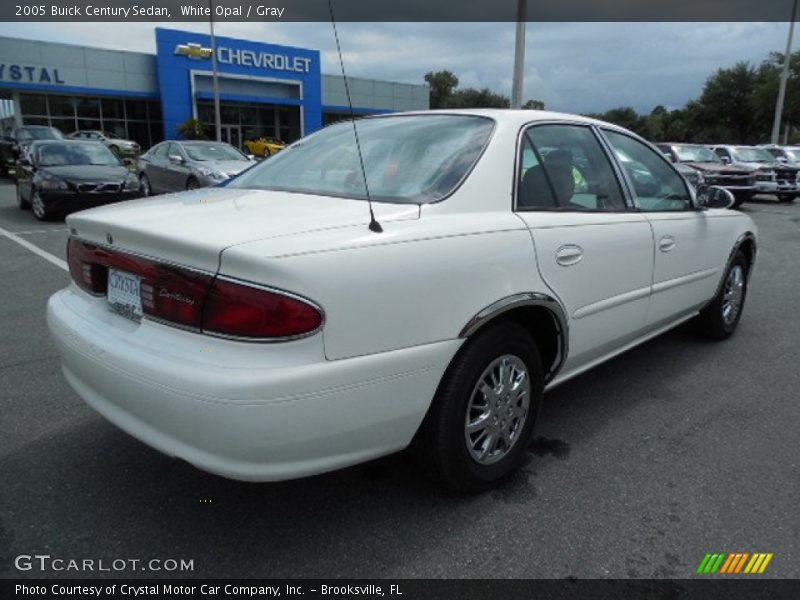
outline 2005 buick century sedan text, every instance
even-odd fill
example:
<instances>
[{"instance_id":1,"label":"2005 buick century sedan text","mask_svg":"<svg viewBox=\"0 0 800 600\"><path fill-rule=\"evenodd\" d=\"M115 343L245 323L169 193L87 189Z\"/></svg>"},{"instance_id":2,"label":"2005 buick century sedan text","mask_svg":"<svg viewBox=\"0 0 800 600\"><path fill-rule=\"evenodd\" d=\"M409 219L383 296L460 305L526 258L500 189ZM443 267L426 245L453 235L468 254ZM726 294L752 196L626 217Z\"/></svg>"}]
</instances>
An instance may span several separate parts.
<instances>
[{"instance_id":1,"label":"2005 buick century sedan text","mask_svg":"<svg viewBox=\"0 0 800 600\"><path fill-rule=\"evenodd\" d=\"M498 481L516 468L532 432L542 392L692 317L712 338L727 338L738 325L756 252L755 226L746 215L730 209L730 193L712 188L696 193L653 146L619 127L581 117L534 111L474 110L414 113L366 118L357 122L363 171L351 121L334 125L301 140L221 188L211 188L85 211L71 216L68 258L73 283L49 299L48 322L63 358L63 372L74 389L103 416L145 443L211 472L242 480L280 480L336 469L413 446L423 466L445 484L458 489L482 489ZM367 188L377 222L370 220Z\"/></svg>"}]
</instances>

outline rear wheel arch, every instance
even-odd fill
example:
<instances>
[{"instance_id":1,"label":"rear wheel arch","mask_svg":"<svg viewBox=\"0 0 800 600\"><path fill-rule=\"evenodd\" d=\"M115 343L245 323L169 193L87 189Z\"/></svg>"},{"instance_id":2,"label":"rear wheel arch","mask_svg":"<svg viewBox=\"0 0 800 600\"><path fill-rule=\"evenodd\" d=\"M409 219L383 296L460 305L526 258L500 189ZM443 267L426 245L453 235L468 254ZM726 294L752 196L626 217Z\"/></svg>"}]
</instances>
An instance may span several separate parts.
<instances>
[{"instance_id":1,"label":"rear wheel arch","mask_svg":"<svg viewBox=\"0 0 800 600\"><path fill-rule=\"evenodd\" d=\"M478 312L461 330L459 337L468 339L492 326L502 323L510 322L520 327L529 334L535 342L542 361L542 367L546 383L552 380L558 372L566 359L568 350L568 330L565 310L556 299L546 294L530 292L510 296L497 301Z\"/></svg>"}]
</instances>

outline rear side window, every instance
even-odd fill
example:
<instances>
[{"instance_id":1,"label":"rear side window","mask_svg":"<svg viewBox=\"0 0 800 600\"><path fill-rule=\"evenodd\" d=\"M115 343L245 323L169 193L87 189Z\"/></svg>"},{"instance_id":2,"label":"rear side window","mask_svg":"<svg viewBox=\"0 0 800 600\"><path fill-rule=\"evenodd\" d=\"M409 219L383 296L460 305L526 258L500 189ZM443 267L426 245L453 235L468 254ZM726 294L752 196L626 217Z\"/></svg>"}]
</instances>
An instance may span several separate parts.
<instances>
[{"instance_id":1,"label":"rear side window","mask_svg":"<svg viewBox=\"0 0 800 600\"><path fill-rule=\"evenodd\" d=\"M576 125L544 125L531 127L523 134L517 186L517 210L545 210L612 211L626 209L622 192L611 165L599 141L589 127Z\"/></svg>"}]
</instances>

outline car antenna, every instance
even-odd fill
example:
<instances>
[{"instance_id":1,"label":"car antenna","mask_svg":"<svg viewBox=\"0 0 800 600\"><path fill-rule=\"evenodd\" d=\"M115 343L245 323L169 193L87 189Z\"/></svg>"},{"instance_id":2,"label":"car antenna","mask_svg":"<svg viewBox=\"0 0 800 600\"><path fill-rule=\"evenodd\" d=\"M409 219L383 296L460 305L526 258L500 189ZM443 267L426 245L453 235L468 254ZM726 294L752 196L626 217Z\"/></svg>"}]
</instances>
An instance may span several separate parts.
<instances>
[{"instance_id":1,"label":"car antenna","mask_svg":"<svg viewBox=\"0 0 800 600\"><path fill-rule=\"evenodd\" d=\"M372 205L365 166L356 124L348 81L345 70L340 43L335 20L332 0L328 0L329 12L335 38L338 56L339 60L347 98L350 117L353 129L360 166L363 178L370 216L369 229L374 232L379 233L383 231L382 227L375 217Z\"/></svg>"}]
</instances>

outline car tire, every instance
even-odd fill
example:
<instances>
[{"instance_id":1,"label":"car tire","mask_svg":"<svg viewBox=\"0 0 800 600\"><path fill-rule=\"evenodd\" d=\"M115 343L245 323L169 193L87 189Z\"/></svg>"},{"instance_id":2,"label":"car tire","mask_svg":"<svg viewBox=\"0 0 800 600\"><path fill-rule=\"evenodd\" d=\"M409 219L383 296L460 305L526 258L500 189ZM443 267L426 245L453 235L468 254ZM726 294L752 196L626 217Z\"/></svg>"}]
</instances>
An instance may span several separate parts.
<instances>
[{"instance_id":1,"label":"car tire","mask_svg":"<svg viewBox=\"0 0 800 600\"><path fill-rule=\"evenodd\" d=\"M147 197L153 195L152 190L149 179L146 174L142 173L139 177L140 187L143 197Z\"/></svg>"},{"instance_id":2,"label":"car tire","mask_svg":"<svg viewBox=\"0 0 800 600\"><path fill-rule=\"evenodd\" d=\"M51 219L53 215L52 211L48 209L45 203L41 199L40 195L34 190L30 202L31 208L34 215L39 221L47 221Z\"/></svg>"},{"instance_id":3,"label":"car tire","mask_svg":"<svg viewBox=\"0 0 800 600\"><path fill-rule=\"evenodd\" d=\"M725 340L733 334L737 326L744 308L746 297L748 281L749 263L747 258L742 251L737 251L727 268L720 289L710 304L705 307L696 318L696 324L700 333L711 339L718 340Z\"/></svg>"},{"instance_id":4,"label":"car tire","mask_svg":"<svg viewBox=\"0 0 800 600\"><path fill-rule=\"evenodd\" d=\"M504 322L480 332L465 343L451 363L442 379L433 402L412 444L415 456L423 471L445 487L458 492L477 492L490 488L510 475L517 469L524 458L540 406L544 383L542 364L535 342L527 332L516 324Z\"/></svg>"},{"instance_id":5,"label":"car tire","mask_svg":"<svg viewBox=\"0 0 800 600\"><path fill-rule=\"evenodd\" d=\"M752 194L746 193L734 193L734 202L731 207L732 208L737 209L746 201L750 200Z\"/></svg>"},{"instance_id":6,"label":"car tire","mask_svg":"<svg viewBox=\"0 0 800 600\"><path fill-rule=\"evenodd\" d=\"M779 194L778 197L779 202L784 203L789 203L793 202L795 198L795 194Z\"/></svg>"},{"instance_id":7,"label":"car tire","mask_svg":"<svg viewBox=\"0 0 800 600\"><path fill-rule=\"evenodd\" d=\"M21 210L30 210L31 206L29 201L24 199L21 192L19 185L16 185L16 195L18 207Z\"/></svg>"},{"instance_id":8,"label":"car tire","mask_svg":"<svg viewBox=\"0 0 800 600\"><path fill-rule=\"evenodd\" d=\"M186 185L186 189L187 191L199 189L199 185L198 180L193 177L191 177L187 180Z\"/></svg>"}]
</instances>

